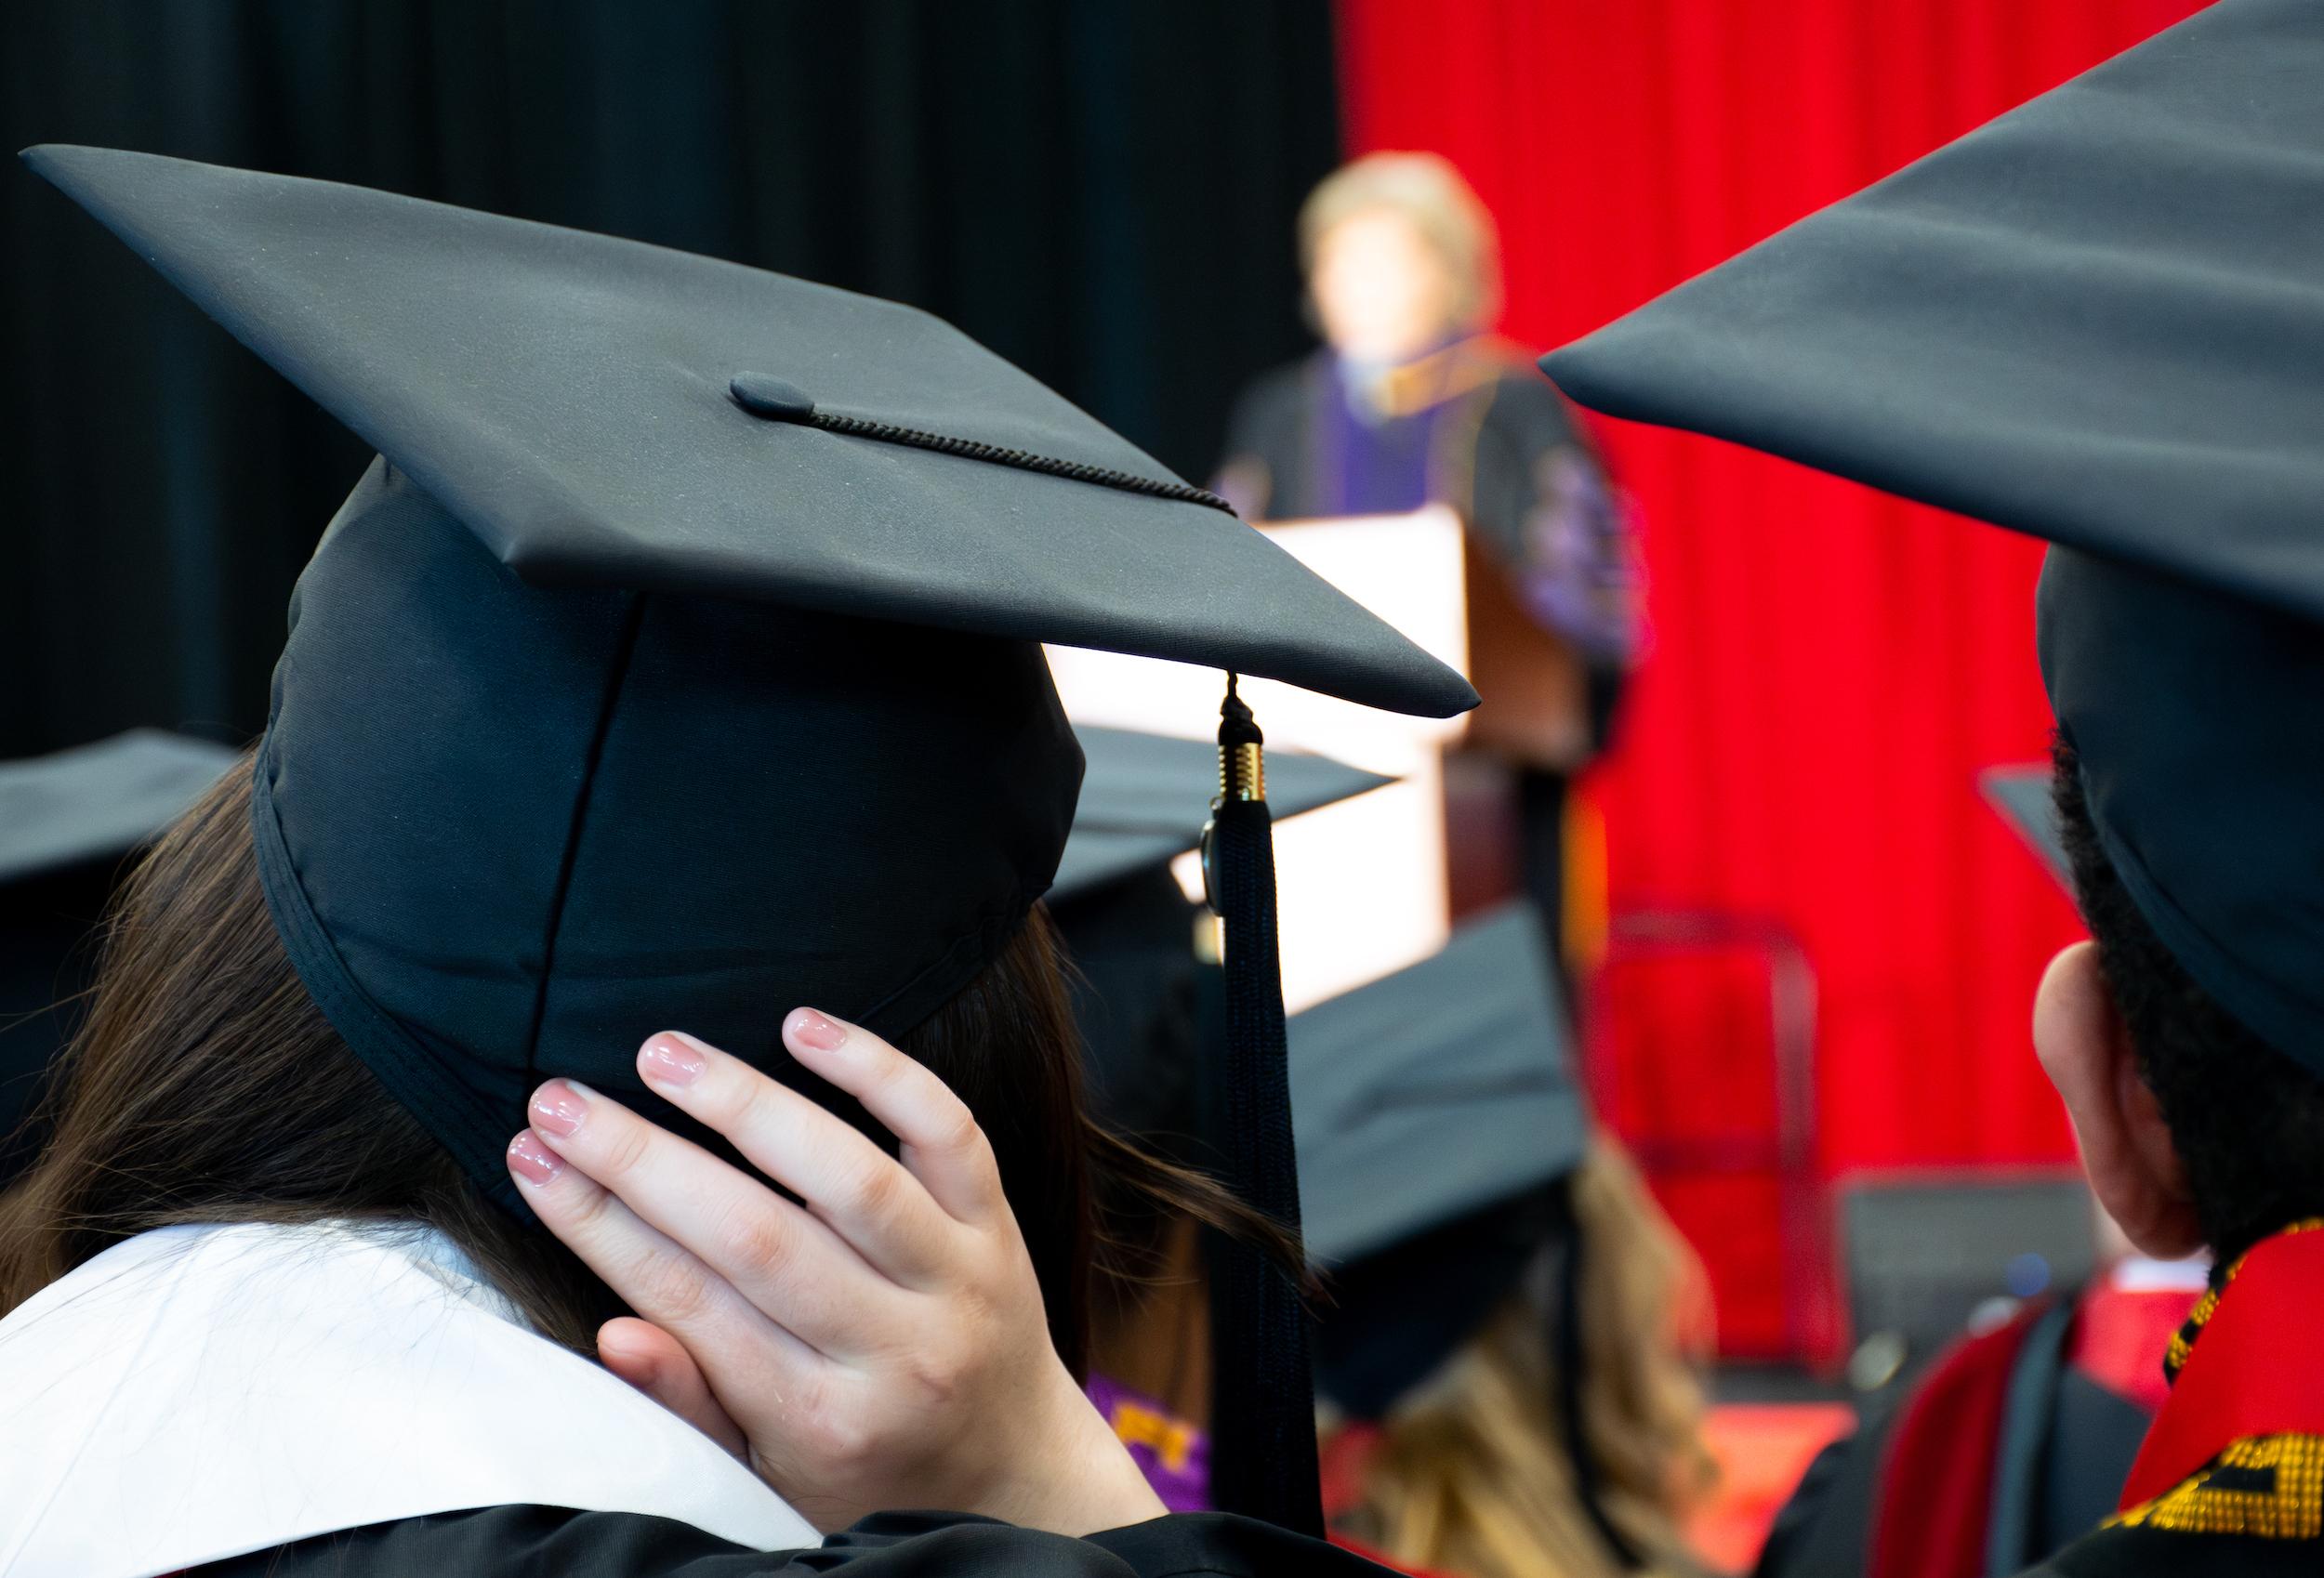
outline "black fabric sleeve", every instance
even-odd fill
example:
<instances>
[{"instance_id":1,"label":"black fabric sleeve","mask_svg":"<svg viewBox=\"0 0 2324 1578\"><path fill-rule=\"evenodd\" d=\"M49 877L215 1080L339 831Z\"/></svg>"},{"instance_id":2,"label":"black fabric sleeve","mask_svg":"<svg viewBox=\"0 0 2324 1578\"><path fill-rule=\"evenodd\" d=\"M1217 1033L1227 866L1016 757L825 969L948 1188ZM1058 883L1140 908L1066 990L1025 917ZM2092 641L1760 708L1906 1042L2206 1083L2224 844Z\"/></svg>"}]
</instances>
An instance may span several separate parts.
<instances>
[{"instance_id":1,"label":"black fabric sleeve","mask_svg":"<svg viewBox=\"0 0 2324 1578\"><path fill-rule=\"evenodd\" d=\"M1498 381L1477 428L1468 515L1471 526L1512 569L1524 566L1535 551L1526 539L1526 520L1541 502L1540 460L1555 452L1571 451L1595 467L1595 463L1560 395L1545 377L1523 368Z\"/></svg>"},{"instance_id":2,"label":"black fabric sleeve","mask_svg":"<svg viewBox=\"0 0 2324 1578\"><path fill-rule=\"evenodd\" d=\"M764 1553L729 1544L678 1521L639 1515L517 1506L442 1514L348 1531L204 1567L200 1578L411 1578L415 1573L480 1578L799 1578L835 1572L849 1578L956 1578L989 1574L1025 1578L1380 1578L1386 1571L1346 1551L1255 1521L1221 1514L1177 1514L1077 1540L955 1514L886 1513L866 1519L811 1550Z\"/></svg>"},{"instance_id":3,"label":"black fabric sleeve","mask_svg":"<svg viewBox=\"0 0 2324 1578\"><path fill-rule=\"evenodd\" d=\"M1230 417L1223 454L1213 474L1213 483L1248 519L1288 519L1310 511L1314 502L1306 498L1306 405L1311 361L1274 369L1256 379L1236 399Z\"/></svg>"},{"instance_id":4,"label":"black fabric sleeve","mask_svg":"<svg viewBox=\"0 0 2324 1578\"><path fill-rule=\"evenodd\" d=\"M2324 1569L2324 1540L2287 1531L2283 1538L2249 1534L2207 1534L2118 1525L2103 1529L2071 1545L2040 1566L2028 1570L2021 1578L2312 1578Z\"/></svg>"}]
</instances>

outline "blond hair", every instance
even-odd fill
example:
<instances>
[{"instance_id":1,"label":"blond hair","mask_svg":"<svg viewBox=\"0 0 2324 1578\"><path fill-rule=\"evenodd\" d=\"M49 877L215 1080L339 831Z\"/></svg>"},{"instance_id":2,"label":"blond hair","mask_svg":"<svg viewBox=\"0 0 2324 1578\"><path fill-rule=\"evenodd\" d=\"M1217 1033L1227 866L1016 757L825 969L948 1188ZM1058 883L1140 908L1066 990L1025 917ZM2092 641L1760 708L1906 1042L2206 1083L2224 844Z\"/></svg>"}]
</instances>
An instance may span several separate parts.
<instances>
[{"instance_id":1,"label":"blond hair","mask_svg":"<svg viewBox=\"0 0 2324 1578\"><path fill-rule=\"evenodd\" d=\"M1402 1565L1478 1578L1618 1578L1623 1570L1589 1516L1567 1450L1545 1319L1535 1298L1521 1293L1505 1301L1478 1335L1391 1412L1364 1457L1358 1505L1340 1521L1347 1533ZM1578 1410L1601 1508L1653 1574L1693 1571L1679 1527L1684 1514L1710 1487L1716 1471L1700 1432L1706 1405L1699 1361L1708 1335L1708 1301L1701 1269L1618 1148L1600 1142L1573 1181L1575 1213L1589 1251L1578 1296L1583 1357Z\"/></svg>"},{"instance_id":2,"label":"blond hair","mask_svg":"<svg viewBox=\"0 0 2324 1578\"><path fill-rule=\"evenodd\" d=\"M1380 152L1362 157L1338 169L1316 187L1301 209L1298 225L1302 270L1312 272L1323 236L1342 222L1362 214L1385 210L1404 219L1441 258L1455 284L1454 325L1463 331L1483 328L1499 313L1500 286L1498 235L1491 216L1460 174L1442 156L1424 152Z\"/></svg>"}]
</instances>

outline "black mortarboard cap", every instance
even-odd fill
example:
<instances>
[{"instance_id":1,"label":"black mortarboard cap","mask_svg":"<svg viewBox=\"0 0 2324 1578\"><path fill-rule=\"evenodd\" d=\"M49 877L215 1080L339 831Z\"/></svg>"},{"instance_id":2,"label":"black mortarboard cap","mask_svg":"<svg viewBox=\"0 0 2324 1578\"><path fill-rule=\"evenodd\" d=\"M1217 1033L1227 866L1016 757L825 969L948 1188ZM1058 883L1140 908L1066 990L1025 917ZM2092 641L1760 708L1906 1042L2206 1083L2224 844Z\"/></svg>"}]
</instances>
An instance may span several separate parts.
<instances>
[{"instance_id":1,"label":"black mortarboard cap","mask_svg":"<svg viewBox=\"0 0 2324 1578\"><path fill-rule=\"evenodd\" d=\"M1290 1020L1290 1059L1306 1238L1310 1256L1327 1269L1348 1265L1569 1174L1586 1147L1586 1108L1571 1069L1568 1023L1550 965L1552 953L1537 913L1520 901L1462 924L1437 954L1306 1010Z\"/></svg>"},{"instance_id":2,"label":"black mortarboard cap","mask_svg":"<svg viewBox=\"0 0 2324 1578\"><path fill-rule=\"evenodd\" d=\"M218 779L239 754L227 746L158 730L138 729L92 743L0 764L0 884L17 884L92 862L111 865L160 833Z\"/></svg>"},{"instance_id":3,"label":"black mortarboard cap","mask_svg":"<svg viewBox=\"0 0 2324 1578\"><path fill-rule=\"evenodd\" d=\"M1552 1187L1579 1165L1586 1147L1587 1113L1570 1067L1568 1032L1543 927L1522 901L1461 925L1438 954L1293 1018L1290 1054L1308 1250L1333 1277L1333 1298L1319 1322L1315 1350L1318 1391L1353 1417L1376 1418L1471 1337L1560 1230L1564 1199Z\"/></svg>"},{"instance_id":4,"label":"black mortarboard cap","mask_svg":"<svg viewBox=\"0 0 2324 1578\"><path fill-rule=\"evenodd\" d=\"M1101 424L939 320L906 308L695 256L357 189L110 151L49 146L27 160L379 454L301 576L253 783L260 880L295 966L336 1029L488 1190L513 1201L500 1156L535 1082L560 1073L635 1096L634 1046L673 1019L777 1073L795 1072L776 1036L786 1008L812 1002L892 1036L922 1019L992 961L1055 874L1082 765L1037 643L1087 645L1271 677L1365 704L1445 716L1474 704L1468 683ZM1255 727L1229 708L1237 777L1216 822L1241 993L1231 1081L1249 1093L1238 1184L1296 1223ZM1295 1308L1270 1284L1251 1318L1280 1348L1297 1344Z\"/></svg>"},{"instance_id":5,"label":"black mortarboard cap","mask_svg":"<svg viewBox=\"0 0 2324 1578\"><path fill-rule=\"evenodd\" d=\"M238 755L227 747L159 730L137 730L98 743L0 764L0 1185L18 1169L28 1150L17 1129L55 1056L79 1020L77 1000L93 963L92 933L108 903L123 858L158 834L218 779Z\"/></svg>"},{"instance_id":6,"label":"black mortarboard cap","mask_svg":"<svg viewBox=\"0 0 2324 1578\"><path fill-rule=\"evenodd\" d=\"M1530 903L1516 901L1463 923L1437 955L1300 1014L1291 1023L1290 1056L1310 1252L1331 1274L1332 1298L1315 1335L1317 1392L1354 1419L1380 1419L1468 1342L1536 1269L1547 1273L1540 1325L1552 1351L1557 1409L1581 1505L1618 1568L1634 1570L1641 1562L1603 1506L1598 1454L1582 1426L1584 1351L1578 1301L1588 1259L1567 1185L1590 1149L1589 1111L1573 1069L1570 1031L1546 929Z\"/></svg>"},{"instance_id":7,"label":"black mortarboard cap","mask_svg":"<svg viewBox=\"0 0 2324 1578\"><path fill-rule=\"evenodd\" d=\"M1217 746L1209 743L1113 728L1076 727L1087 765L1073 825L1049 897L1055 907L1126 876L1163 865L1199 847L1206 798L1216 791L1219 768ZM1266 756L1267 800L1276 822L1354 796L1393 780L1320 756L1278 749Z\"/></svg>"},{"instance_id":8,"label":"black mortarboard cap","mask_svg":"<svg viewBox=\"0 0 2324 1578\"><path fill-rule=\"evenodd\" d=\"M1978 777L1981 791L1993 808L2031 849L2053 877L2070 889L2072 874L2052 795L2052 770L2043 765L1988 769Z\"/></svg>"},{"instance_id":9,"label":"black mortarboard cap","mask_svg":"<svg viewBox=\"0 0 2324 1578\"><path fill-rule=\"evenodd\" d=\"M1544 360L1567 395L1606 414L1705 432L2052 541L2038 606L2041 668L2061 730L2076 748L2098 836L2139 908L2174 956L2228 1012L2279 1050L2324 1074L2324 737L2306 724L2324 685L2324 8L2308 0L2225 0Z\"/></svg>"},{"instance_id":10,"label":"black mortarboard cap","mask_svg":"<svg viewBox=\"0 0 2324 1578\"><path fill-rule=\"evenodd\" d=\"M1463 924L1437 954L1293 1017L1288 1031L1307 1250L1335 1281L1318 1372L1336 1402L1368 1418L1461 1343L1555 1230L1557 1212L1546 1190L1578 1166L1587 1145L1587 1109L1570 1066L1570 1038L1545 931L1531 906L1518 901ZM1106 1120L1166 1151L1195 1124L1197 1099L1190 1080L1197 1042L1188 935L1193 910L1166 874L1151 867L1058 909L1075 955L1092 977L1111 1044L1091 1045L1092 1073Z\"/></svg>"}]
</instances>

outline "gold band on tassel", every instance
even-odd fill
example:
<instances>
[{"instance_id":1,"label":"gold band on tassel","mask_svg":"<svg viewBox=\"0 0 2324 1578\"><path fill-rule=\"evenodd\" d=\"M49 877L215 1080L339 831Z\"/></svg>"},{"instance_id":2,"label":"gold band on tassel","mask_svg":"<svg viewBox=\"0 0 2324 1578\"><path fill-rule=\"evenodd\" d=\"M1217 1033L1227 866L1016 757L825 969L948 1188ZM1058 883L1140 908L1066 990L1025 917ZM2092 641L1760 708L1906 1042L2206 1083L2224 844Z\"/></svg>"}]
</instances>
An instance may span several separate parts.
<instances>
[{"instance_id":1,"label":"gold band on tassel","mask_svg":"<svg viewBox=\"0 0 2324 1578\"><path fill-rule=\"evenodd\" d=\"M1264 801L1266 797L1263 746L1256 742L1221 747L1221 793L1224 800Z\"/></svg>"}]
</instances>

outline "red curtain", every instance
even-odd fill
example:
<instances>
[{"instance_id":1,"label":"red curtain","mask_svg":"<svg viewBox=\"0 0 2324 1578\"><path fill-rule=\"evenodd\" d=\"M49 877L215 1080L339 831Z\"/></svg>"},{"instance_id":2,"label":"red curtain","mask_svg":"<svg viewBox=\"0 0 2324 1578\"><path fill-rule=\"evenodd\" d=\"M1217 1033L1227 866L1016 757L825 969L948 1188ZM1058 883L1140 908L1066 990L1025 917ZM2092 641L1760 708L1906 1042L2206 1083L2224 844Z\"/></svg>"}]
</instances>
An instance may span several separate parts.
<instances>
[{"instance_id":1,"label":"red curtain","mask_svg":"<svg viewBox=\"0 0 2324 1578\"><path fill-rule=\"evenodd\" d=\"M1614 911L1702 907L1779 922L1802 942L1818 980L1817 1143L1823 1172L1924 1164L2053 1162L2071 1156L2069 1134L2027 1048L2028 1004L2045 958L2078 933L2069 905L1974 792L1980 768L2041 756L2050 722L2032 656L2036 545L1710 441L1608 423L1609 454L1641 506L1653 639L1615 754L1597 776ZM1506 277L1505 332L1543 348L1577 335L2198 8L2178 0L1340 0L1342 83L1350 150L1433 149L1460 167L1500 222ZM1750 993L1663 965L1616 998L1616 1054L1624 1087L1707 1092L1721 1105L1767 1038ZM1735 1203L1682 1211L1722 1284L1723 1325L1765 1323L1774 1274L1766 1208Z\"/></svg>"}]
</instances>

